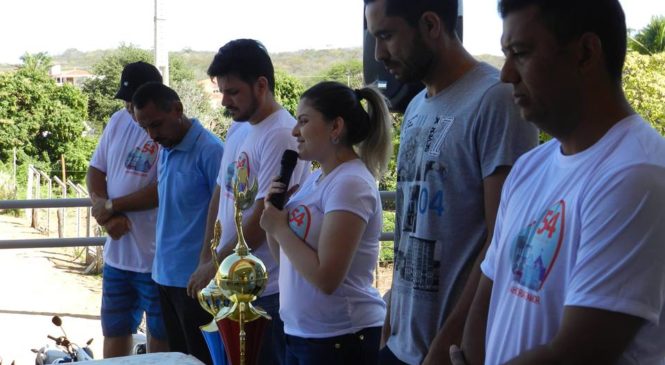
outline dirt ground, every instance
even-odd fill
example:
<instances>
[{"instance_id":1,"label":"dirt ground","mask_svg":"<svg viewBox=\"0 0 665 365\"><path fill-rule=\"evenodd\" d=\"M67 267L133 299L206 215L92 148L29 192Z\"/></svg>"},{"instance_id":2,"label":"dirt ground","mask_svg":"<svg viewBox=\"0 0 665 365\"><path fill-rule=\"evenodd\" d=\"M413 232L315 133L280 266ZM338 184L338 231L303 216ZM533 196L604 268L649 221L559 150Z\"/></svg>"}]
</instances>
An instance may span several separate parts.
<instances>
[{"instance_id":1,"label":"dirt ground","mask_svg":"<svg viewBox=\"0 0 665 365\"><path fill-rule=\"evenodd\" d=\"M387 264L389 265L379 267L377 275L379 279L375 281L375 285L381 294L383 296L390 287L392 282L392 276L393 264Z\"/></svg>"},{"instance_id":2,"label":"dirt ground","mask_svg":"<svg viewBox=\"0 0 665 365\"><path fill-rule=\"evenodd\" d=\"M101 277L97 275L82 275L85 268L81 249L66 248L20 249L0 250L0 359L4 360L3 364L10 364L13 359L17 365L34 364L34 355L29 349L42 347L50 342L45 335L59 336L63 333L51 323L51 317L56 314L62 317L64 328L70 340L82 344L90 338L95 339L91 346L96 358L102 358L102 338L99 316L101 300ZM38 231L30 227L29 219L25 217L18 218L10 215L0 214L0 240L5 239L46 238L46 230ZM85 236L85 219L81 218L81 224L76 224L76 209L68 209L66 237ZM392 266L379 267L377 284L382 296L390 286L392 275ZM57 237L56 213L52 209L50 215L50 237ZM45 210L40 213L40 226L47 227ZM83 218L85 210L80 214Z\"/></svg>"},{"instance_id":3,"label":"dirt ground","mask_svg":"<svg viewBox=\"0 0 665 365\"><path fill-rule=\"evenodd\" d=\"M99 276L82 275L85 265L74 260L75 249L20 249L0 250L0 355L6 364L16 361L16 365L33 364L35 356L29 349L39 348L49 343L47 335L59 336L63 332L51 323L51 316L60 315L69 340L82 344L92 337L94 341L91 346L97 357L101 357L102 336L99 321L99 310L101 302L101 280ZM0 215L0 239L44 238L44 235L29 227L28 219L4 215Z\"/></svg>"}]
</instances>

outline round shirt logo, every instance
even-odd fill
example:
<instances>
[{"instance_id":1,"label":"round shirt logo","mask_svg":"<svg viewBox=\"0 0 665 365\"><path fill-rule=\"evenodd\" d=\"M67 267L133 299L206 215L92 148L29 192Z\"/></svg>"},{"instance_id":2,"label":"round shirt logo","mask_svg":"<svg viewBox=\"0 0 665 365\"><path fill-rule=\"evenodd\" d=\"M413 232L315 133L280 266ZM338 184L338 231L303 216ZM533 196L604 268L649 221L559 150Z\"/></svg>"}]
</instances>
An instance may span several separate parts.
<instances>
[{"instance_id":1,"label":"round shirt logo","mask_svg":"<svg viewBox=\"0 0 665 365\"><path fill-rule=\"evenodd\" d=\"M311 217L309 209L304 205L300 205L290 211L289 216L289 226L298 237L306 241L308 236L309 231L311 222Z\"/></svg>"}]
</instances>

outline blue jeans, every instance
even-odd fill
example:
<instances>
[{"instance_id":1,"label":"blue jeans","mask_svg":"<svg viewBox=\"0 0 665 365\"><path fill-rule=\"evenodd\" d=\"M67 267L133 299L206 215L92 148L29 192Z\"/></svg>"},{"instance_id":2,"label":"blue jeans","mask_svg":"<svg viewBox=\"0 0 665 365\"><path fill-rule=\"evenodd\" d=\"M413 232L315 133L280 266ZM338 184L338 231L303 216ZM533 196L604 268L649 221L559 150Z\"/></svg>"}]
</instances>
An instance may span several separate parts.
<instances>
[{"instance_id":1,"label":"blue jeans","mask_svg":"<svg viewBox=\"0 0 665 365\"><path fill-rule=\"evenodd\" d=\"M101 318L102 329L105 337L128 336L135 333L142 319L144 311L146 315L146 323L150 335L159 340L167 340L167 335L160 303L159 291L157 285L151 278L151 273L142 273L119 269L106 264L103 268Z\"/></svg>"},{"instance_id":2,"label":"blue jeans","mask_svg":"<svg viewBox=\"0 0 665 365\"><path fill-rule=\"evenodd\" d=\"M355 364L360 365L364 365L368 364L373 365L378 363L378 352L382 327L370 327L355 333L327 338L305 338L294 336L286 335L286 365L340 365L338 364L350 365Z\"/></svg>"},{"instance_id":3,"label":"blue jeans","mask_svg":"<svg viewBox=\"0 0 665 365\"><path fill-rule=\"evenodd\" d=\"M252 302L253 305L259 307L267 312L273 318L267 325L264 334L261 347L259 361L259 365L284 365L285 345L284 325L279 315L279 292L268 296L261 297Z\"/></svg>"}]
</instances>

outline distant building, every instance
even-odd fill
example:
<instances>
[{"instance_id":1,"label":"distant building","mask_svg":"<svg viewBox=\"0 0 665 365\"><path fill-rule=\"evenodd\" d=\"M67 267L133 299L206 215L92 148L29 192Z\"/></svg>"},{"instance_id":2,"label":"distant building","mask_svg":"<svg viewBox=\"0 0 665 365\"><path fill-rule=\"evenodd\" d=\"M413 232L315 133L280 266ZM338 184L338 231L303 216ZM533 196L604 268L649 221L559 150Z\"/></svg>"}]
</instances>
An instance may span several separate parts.
<instances>
[{"instance_id":1,"label":"distant building","mask_svg":"<svg viewBox=\"0 0 665 365\"><path fill-rule=\"evenodd\" d=\"M217 85L214 79L206 79L196 82L202 86L208 98L211 107L214 109L221 107L221 104L223 95L219 90Z\"/></svg>"},{"instance_id":2,"label":"distant building","mask_svg":"<svg viewBox=\"0 0 665 365\"><path fill-rule=\"evenodd\" d=\"M80 88L86 80L96 77L94 75L87 71L79 69L75 69L64 71L62 71L60 65L55 65L51 67L49 74L56 82L58 85L71 84Z\"/></svg>"}]
</instances>

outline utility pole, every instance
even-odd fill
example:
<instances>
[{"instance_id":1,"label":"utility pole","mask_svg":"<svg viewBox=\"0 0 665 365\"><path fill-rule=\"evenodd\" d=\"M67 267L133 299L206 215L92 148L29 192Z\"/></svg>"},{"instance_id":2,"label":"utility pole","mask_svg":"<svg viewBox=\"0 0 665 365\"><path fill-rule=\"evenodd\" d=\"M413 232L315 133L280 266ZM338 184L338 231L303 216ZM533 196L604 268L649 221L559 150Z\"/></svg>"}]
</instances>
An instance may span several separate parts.
<instances>
[{"instance_id":1,"label":"utility pole","mask_svg":"<svg viewBox=\"0 0 665 365\"><path fill-rule=\"evenodd\" d=\"M168 50L166 42L167 37L166 20L166 1L162 0L155 0L154 3L155 7L154 14L154 53L155 65L162 75L164 84L168 86L170 81L169 72L169 63Z\"/></svg>"}]
</instances>

